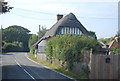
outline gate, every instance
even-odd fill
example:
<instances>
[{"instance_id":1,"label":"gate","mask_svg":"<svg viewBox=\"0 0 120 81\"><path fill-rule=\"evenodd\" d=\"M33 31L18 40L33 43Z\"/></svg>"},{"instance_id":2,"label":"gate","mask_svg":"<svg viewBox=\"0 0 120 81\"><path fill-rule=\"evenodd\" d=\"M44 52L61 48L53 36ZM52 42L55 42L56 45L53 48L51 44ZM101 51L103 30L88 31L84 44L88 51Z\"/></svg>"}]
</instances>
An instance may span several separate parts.
<instances>
[{"instance_id":1,"label":"gate","mask_svg":"<svg viewBox=\"0 0 120 81\"><path fill-rule=\"evenodd\" d=\"M89 79L120 79L120 55L112 55L114 54L108 55L94 55L90 54L90 58L89 69L90 67Z\"/></svg>"}]
</instances>

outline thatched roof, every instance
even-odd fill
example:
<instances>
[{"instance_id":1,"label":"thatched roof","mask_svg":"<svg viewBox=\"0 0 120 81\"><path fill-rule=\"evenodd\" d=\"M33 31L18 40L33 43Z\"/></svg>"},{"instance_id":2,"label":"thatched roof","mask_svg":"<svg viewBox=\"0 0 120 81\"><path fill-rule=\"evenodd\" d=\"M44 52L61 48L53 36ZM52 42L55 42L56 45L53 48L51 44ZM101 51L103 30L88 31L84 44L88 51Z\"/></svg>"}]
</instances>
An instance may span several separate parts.
<instances>
[{"instance_id":1,"label":"thatched roof","mask_svg":"<svg viewBox=\"0 0 120 81\"><path fill-rule=\"evenodd\" d=\"M81 32L84 34L89 34L89 33L85 28L77 19L73 13L71 13L62 18L53 25L46 33L43 37L34 44L34 46L38 44L43 40L49 37L51 37L55 36L59 27L76 27L80 28Z\"/></svg>"}]
</instances>

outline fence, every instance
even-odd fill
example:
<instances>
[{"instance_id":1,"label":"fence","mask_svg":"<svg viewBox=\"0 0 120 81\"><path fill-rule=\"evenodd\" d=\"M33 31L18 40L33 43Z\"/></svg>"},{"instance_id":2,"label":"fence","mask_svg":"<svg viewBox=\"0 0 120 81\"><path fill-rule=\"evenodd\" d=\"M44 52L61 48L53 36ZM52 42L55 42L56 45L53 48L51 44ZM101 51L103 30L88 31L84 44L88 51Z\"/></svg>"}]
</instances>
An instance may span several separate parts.
<instances>
[{"instance_id":1,"label":"fence","mask_svg":"<svg viewBox=\"0 0 120 81\"><path fill-rule=\"evenodd\" d=\"M84 55L84 61L89 67L90 71L89 75L89 79L120 79L120 55L112 55L114 54L109 55L105 55L101 54L93 55L92 53L88 52L85 54ZM73 71L79 73L83 72L82 71L81 68L83 64L81 63L74 63L74 67ZM41 61L46 61L46 55L44 54L38 54L37 58L43 60Z\"/></svg>"},{"instance_id":2,"label":"fence","mask_svg":"<svg viewBox=\"0 0 120 81\"><path fill-rule=\"evenodd\" d=\"M89 64L88 64L90 69L89 78L92 79L120 79L120 55L112 55L114 54L108 55L94 55L90 54L90 60Z\"/></svg>"}]
</instances>

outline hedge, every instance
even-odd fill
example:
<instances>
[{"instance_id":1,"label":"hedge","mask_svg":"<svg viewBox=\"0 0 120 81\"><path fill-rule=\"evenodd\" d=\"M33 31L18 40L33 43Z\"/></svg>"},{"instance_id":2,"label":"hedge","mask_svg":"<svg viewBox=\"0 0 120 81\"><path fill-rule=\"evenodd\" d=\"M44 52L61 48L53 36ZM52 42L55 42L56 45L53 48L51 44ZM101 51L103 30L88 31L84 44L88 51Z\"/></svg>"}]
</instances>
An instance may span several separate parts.
<instances>
[{"instance_id":1,"label":"hedge","mask_svg":"<svg viewBox=\"0 0 120 81\"><path fill-rule=\"evenodd\" d=\"M2 46L2 51L5 52L22 52L24 50L23 43L21 42L15 41L11 43L9 42L10 43L4 42L3 48Z\"/></svg>"},{"instance_id":2,"label":"hedge","mask_svg":"<svg viewBox=\"0 0 120 81\"><path fill-rule=\"evenodd\" d=\"M97 40L91 37L90 37L83 35L74 35L66 34L64 35L58 35L49 39L46 46L46 51L47 59L51 64L54 58L55 59L59 59L57 60L64 62L62 63L66 63L67 66L66 66L68 70L71 70L74 62L82 62L83 60L83 51L86 50L90 50L91 48L93 49L93 53L96 53L99 47L99 44Z\"/></svg>"}]
</instances>

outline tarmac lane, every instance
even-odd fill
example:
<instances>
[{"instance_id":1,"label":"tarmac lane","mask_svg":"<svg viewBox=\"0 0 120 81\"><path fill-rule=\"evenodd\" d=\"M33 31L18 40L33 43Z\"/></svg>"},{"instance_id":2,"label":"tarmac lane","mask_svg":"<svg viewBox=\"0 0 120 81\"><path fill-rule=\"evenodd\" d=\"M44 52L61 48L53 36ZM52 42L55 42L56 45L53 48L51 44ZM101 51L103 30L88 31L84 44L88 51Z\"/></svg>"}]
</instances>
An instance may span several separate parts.
<instances>
[{"instance_id":1,"label":"tarmac lane","mask_svg":"<svg viewBox=\"0 0 120 81\"><path fill-rule=\"evenodd\" d=\"M31 61L26 57L26 53L18 52L20 53L13 53L15 52L11 53L13 52L9 53L2 54L2 80L5 81L29 81L33 80L31 81L73 81L75 80L71 78L56 71L50 68L45 67L44 65L35 63L36 62Z\"/></svg>"}]
</instances>

